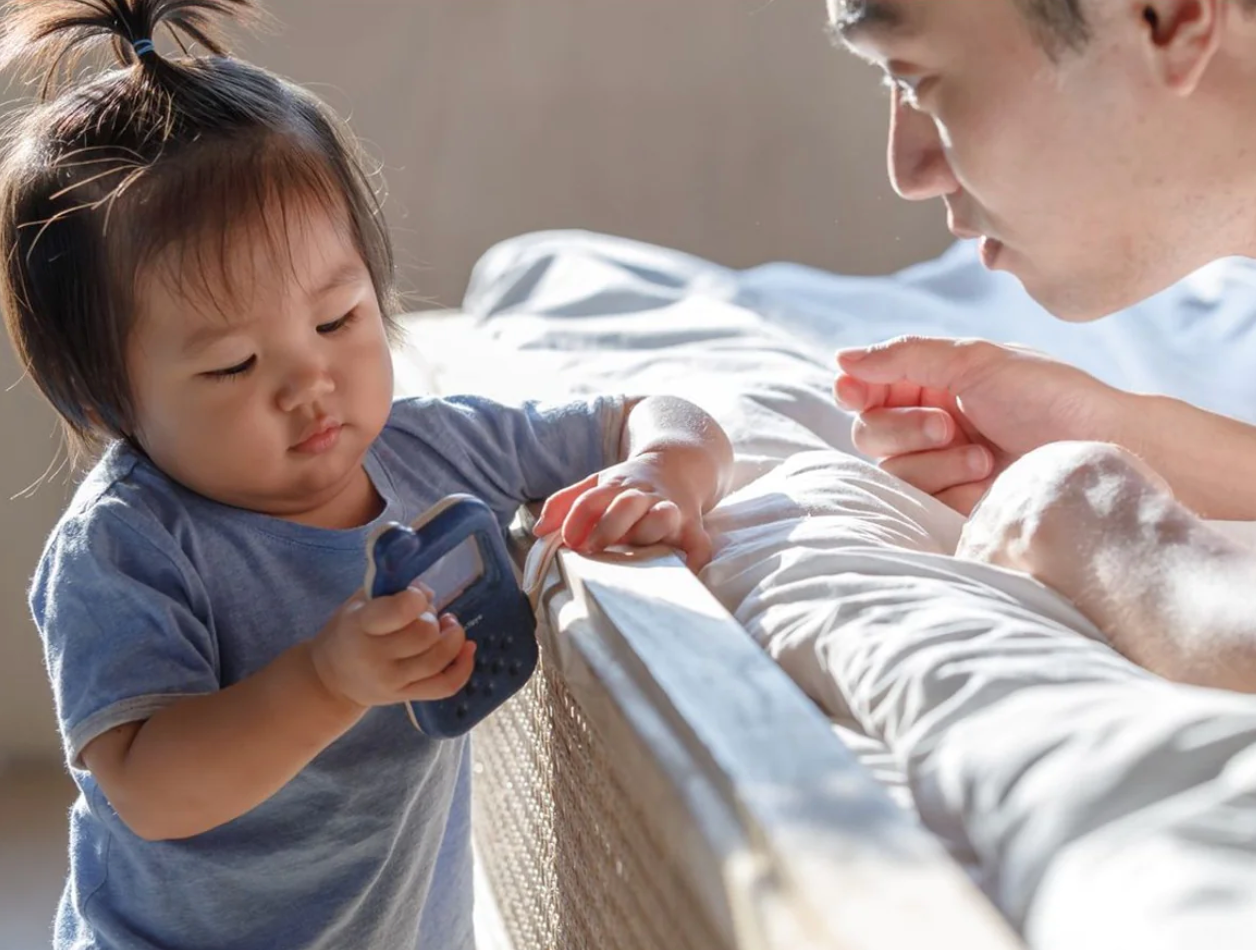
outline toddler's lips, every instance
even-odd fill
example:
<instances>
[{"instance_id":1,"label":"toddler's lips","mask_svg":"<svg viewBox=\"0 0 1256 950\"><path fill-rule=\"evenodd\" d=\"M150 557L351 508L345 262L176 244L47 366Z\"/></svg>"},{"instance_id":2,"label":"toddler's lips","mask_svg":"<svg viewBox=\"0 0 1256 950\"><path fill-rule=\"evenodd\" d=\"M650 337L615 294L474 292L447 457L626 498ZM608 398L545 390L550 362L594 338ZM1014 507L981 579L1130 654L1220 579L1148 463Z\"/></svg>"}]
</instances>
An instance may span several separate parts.
<instances>
[{"instance_id":1,"label":"toddler's lips","mask_svg":"<svg viewBox=\"0 0 1256 950\"><path fill-rule=\"evenodd\" d=\"M329 450L335 446L339 439L342 427L341 423L333 422L327 422L320 425L314 432L292 447L291 451L303 454L320 454Z\"/></svg>"}]
</instances>

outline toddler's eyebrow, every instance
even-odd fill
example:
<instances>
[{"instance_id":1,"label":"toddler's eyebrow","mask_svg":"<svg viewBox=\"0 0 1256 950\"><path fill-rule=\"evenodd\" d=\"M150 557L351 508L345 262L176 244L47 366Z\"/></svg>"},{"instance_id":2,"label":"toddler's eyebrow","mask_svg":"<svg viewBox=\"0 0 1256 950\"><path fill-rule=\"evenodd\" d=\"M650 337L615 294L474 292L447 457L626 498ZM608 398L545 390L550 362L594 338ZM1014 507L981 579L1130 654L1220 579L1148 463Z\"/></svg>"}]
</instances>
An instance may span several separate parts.
<instances>
[{"instance_id":1,"label":"toddler's eyebrow","mask_svg":"<svg viewBox=\"0 0 1256 950\"><path fill-rule=\"evenodd\" d=\"M321 286L309 293L309 299L316 300L338 289L356 284L368 276L363 265L358 261L343 263L331 272Z\"/></svg>"},{"instance_id":2,"label":"toddler's eyebrow","mask_svg":"<svg viewBox=\"0 0 1256 950\"><path fill-rule=\"evenodd\" d=\"M203 325L188 335L183 342L181 350L183 357L192 356L206 349L219 340L244 331L255 321L229 322L223 321L215 323Z\"/></svg>"}]
</instances>

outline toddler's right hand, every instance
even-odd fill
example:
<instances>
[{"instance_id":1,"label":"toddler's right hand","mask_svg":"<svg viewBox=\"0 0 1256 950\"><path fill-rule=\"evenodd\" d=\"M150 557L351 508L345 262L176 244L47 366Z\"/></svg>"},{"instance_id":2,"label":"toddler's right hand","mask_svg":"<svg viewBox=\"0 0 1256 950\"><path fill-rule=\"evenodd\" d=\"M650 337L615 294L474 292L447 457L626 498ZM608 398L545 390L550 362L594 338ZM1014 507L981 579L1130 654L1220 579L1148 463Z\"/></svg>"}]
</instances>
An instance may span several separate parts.
<instances>
[{"instance_id":1,"label":"toddler's right hand","mask_svg":"<svg viewBox=\"0 0 1256 950\"><path fill-rule=\"evenodd\" d=\"M369 600L360 592L343 605L310 644L314 667L325 688L333 695L363 707L448 698L460 690L472 675L475 646L454 617L447 614L437 619L431 607L430 590L411 587L394 595Z\"/></svg>"}]
</instances>

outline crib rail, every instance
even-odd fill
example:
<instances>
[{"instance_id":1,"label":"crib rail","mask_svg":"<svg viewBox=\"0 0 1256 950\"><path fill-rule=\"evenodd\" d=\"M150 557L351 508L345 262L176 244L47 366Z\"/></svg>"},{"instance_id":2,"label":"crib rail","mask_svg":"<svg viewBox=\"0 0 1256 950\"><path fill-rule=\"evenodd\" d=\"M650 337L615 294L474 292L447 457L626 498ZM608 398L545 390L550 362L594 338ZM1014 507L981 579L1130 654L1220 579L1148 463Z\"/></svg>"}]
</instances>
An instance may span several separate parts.
<instances>
[{"instance_id":1,"label":"crib rail","mask_svg":"<svg viewBox=\"0 0 1256 950\"><path fill-rule=\"evenodd\" d=\"M547 580L542 669L527 689L476 733L476 842L510 944L518 950L685 950L891 950L954 946L974 950L1011 950L1020 944L943 850L894 804L834 735L828 723L673 554L658 552L611 554L590 558L564 550Z\"/></svg>"}]
</instances>

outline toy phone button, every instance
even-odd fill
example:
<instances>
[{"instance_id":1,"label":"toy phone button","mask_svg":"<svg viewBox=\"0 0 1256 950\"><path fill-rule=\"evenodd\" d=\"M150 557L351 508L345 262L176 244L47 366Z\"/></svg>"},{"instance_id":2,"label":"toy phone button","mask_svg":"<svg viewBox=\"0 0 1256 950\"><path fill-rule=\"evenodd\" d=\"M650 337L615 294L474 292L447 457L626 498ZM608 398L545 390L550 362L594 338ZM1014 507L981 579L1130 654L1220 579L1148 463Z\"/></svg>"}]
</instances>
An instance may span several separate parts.
<instances>
[{"instance_id":1,"label":"toy phone button","mask_svg":"<svg viewBox=\"0 0 1256 950\"><path fill-rule=\"evenodd\" d=\"M456 717L460 719L465 719L469 714L469 707L465 704L460 704L455 711Z\"/></svg>"},{"instance_id":2,"label":"toy phone button","mask_svg":"<svg viewBox=\"0 0 1256 950\"><path fill-rule=\"evenodd\" d=\"M509 672L511 676L518 676L522 671L522 663L518 661L513 661L509 667Z\"/></svg>"}]
</instances>

